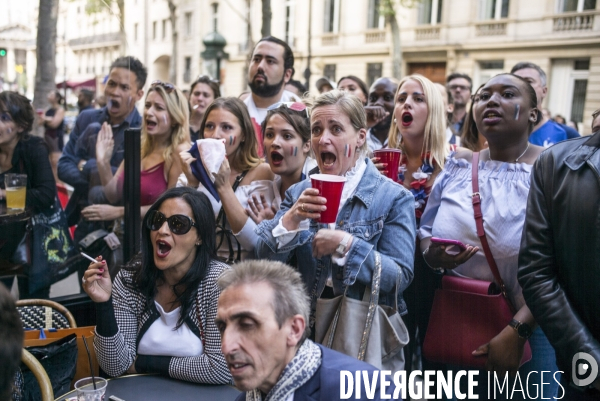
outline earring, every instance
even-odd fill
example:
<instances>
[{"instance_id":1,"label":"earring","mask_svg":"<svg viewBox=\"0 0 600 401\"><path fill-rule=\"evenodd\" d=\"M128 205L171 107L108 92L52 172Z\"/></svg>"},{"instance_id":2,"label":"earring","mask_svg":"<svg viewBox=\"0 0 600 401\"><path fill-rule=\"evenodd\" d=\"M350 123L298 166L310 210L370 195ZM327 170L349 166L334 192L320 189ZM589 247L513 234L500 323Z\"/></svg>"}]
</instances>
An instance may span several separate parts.
<instances>
[{"instance_id":1,"label":"earring","mask_svg":"<svg viewBox=\"0 0 600 401\"><path fill-rule=\"evenodd\" d=\"M395 125L396 123L397 125L397 121L395 117L393 121Z\"/></svg>"},{"instance_id":2,"label":"earring","mask_svg":"<svg viewBox=\"0 0 600 401\"><path fill-rule=\"evenodd\" d=\"M199 246L201 245L201 241L197 241L199 242L195 242L197 243L194 245Z\"/></svg>"}]
</instances>

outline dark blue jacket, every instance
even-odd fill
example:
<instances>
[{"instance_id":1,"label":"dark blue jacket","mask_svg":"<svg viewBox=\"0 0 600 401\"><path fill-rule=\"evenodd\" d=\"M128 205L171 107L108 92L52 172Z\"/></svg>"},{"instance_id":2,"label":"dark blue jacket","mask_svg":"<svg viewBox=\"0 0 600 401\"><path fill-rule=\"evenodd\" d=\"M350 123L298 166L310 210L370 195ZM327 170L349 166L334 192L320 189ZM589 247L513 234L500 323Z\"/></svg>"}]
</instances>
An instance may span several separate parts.
<instances>
[{"instance_id":1,"label":"dark blue jacket","mask_svg":"<svg viewBox=\"0 0 600 401\"><path fill-rule=\"evenodd\" d=\"M355 371L369 371L369 378L373 378L373 372L379 370L371 365L318 344L322 352L322 360L321 365L312 377L303 385L294 392L294 401L331 401L340 399L340 371L344 370L352 372L353 376ZM350 399L355 400L379 400L381 399L379 374L374 384L376 387L373 398L367 398L365 387L363 382L361 382L361 397L356 399L354 391ZM392 377L387 376L386 380L390 381L390 386L386 388L386 394L393 396L394 387ZM235 401L244 401L246 398L246 393L242 393Z\"/></svg>"}]
</instances>

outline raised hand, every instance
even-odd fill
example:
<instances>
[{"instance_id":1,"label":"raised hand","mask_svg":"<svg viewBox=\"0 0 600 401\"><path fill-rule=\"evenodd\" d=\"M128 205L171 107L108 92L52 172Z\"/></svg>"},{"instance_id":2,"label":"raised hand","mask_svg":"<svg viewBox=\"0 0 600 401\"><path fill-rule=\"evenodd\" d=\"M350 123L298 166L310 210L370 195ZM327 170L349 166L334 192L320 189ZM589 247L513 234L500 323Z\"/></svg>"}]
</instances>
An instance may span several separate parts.
<instances>
[{"instance_id":1,"label":"raised hand","mask_svg":"<svg viewBox=\"0 0 600 401\"><path fill-rule=\"evenodd\" d=\"M250 218L257 224L264 220L270 220L274 217L277 212L277 210L273 204L269 206L263 193L260 193L260 200L256 199L256 195L252 195L252 197L248 199L248 208L245 209Z\"/></svg>"},{"instance_id":2,"label":"raised hand","mask_svg":"<svg viewBox=\"0 0 600 401\"><path fill-rule=\"evenodd\" d=\"M112 129L110 125L104 122L98 134L96 144L96 158L99 163L104 163L109 164L113 153L114 147L114 142Z\"/></svg>"},{"instance_id":3,"label":"raised hand","mask_svg":"<svg viewBox=\"0 0 600 401\"><path fill-rule=\"evenodd\" d=\"M82 282L84 291L89 295L93 302L101 303L102 302L106 302L110 299L112 290L112 283L106 263L102 258L102 255L95 258L99 261L95 263L91 263L87 270L85 271Z\"/></svg>"}]
</instances>

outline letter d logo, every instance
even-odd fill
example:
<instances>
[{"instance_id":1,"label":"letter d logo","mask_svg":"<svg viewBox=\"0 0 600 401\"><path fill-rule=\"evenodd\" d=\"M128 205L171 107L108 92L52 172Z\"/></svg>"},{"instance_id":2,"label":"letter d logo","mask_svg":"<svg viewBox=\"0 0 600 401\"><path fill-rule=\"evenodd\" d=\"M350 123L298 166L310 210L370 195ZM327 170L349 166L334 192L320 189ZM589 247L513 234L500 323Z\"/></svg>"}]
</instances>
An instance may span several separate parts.
<instances>
[{"instance_id":1,"label":"letter d logo","mask_svg":"<svg viewBox=\"0 0 600 401\"><path fill-rule=\"evenodd\" d=\"M598 365L594 358L590 354L583 352L577 352L572 359L572 381L577 386L584 387L593 383L597 376L598 372Z\"/></svg>"}]
</instances>

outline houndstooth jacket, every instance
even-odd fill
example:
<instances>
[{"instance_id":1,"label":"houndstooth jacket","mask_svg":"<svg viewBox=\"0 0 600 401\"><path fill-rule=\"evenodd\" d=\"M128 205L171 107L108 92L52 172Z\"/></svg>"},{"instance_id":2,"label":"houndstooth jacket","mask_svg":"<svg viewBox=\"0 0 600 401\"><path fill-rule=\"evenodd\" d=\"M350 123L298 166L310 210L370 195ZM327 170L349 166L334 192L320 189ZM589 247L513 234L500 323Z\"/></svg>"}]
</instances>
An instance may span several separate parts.
<instances>
[{"instance_id":1,"label":"houndstooth jacket","mask_svg":"<svg viewBox=\"0 0 600 401\"><path fill-rule=\"evenodd\" d=\"M153 302L150 311L146 310L144 296L140 293L131 291L134 271L122 269L115 279L112 291L112 301L96 304L98 324L94 344L98 361L103 370L111 376L120 376L135 362L139 373L142 358L145 371L164 374L172 378L201 383L216 384L232 383L232 379L224 357L221 351L221 343L220 334L215 324L217 309L217 301L220 294L216 281L222 272L230 266L217 261L212 261L206 278L202 281L192 308L184 320L192 332L202 340L200 328L204 328L205 343L202 355L190 357L148 356L137 355L138 344L143 335L160 315ZM203 324L199 325L199 316Z\"/></svg>"}]
</instances>

